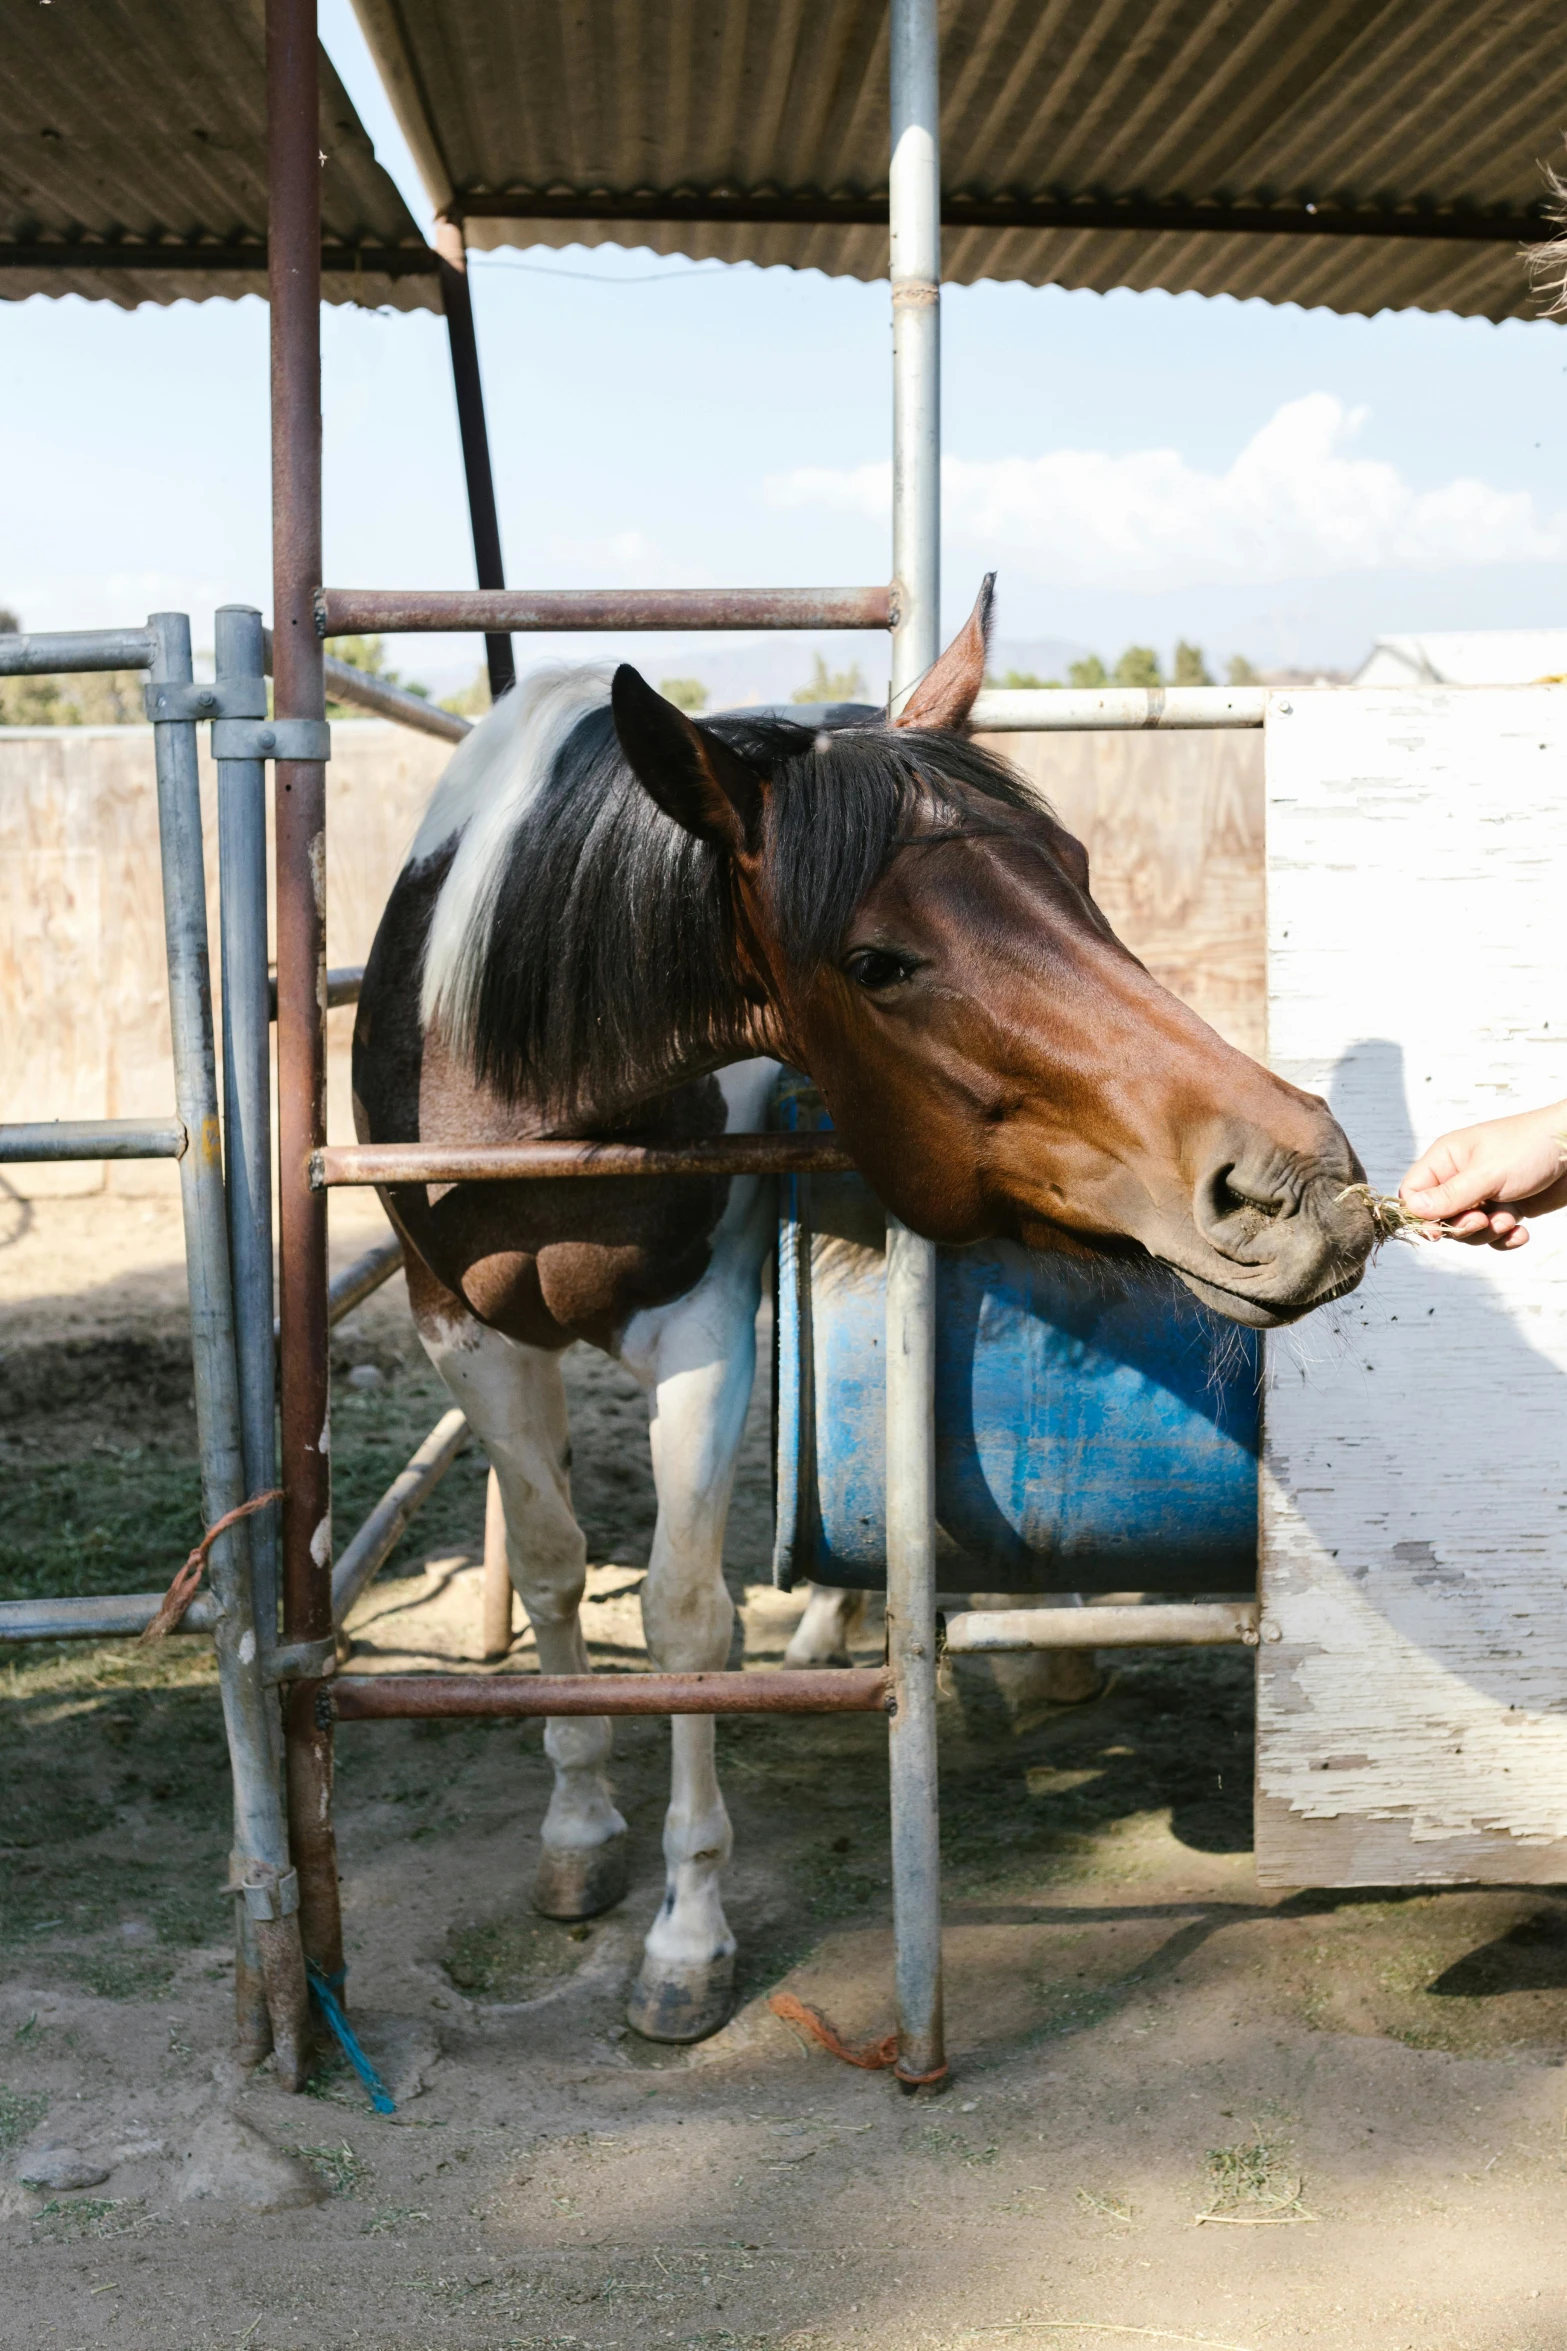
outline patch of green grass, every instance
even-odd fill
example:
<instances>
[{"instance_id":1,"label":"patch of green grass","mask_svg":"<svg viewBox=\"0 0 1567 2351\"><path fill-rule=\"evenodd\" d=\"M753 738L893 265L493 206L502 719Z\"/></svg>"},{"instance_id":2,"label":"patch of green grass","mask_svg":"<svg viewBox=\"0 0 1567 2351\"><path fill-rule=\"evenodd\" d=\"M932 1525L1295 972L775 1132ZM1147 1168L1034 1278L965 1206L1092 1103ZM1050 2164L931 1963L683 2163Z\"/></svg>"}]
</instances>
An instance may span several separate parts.
<instances>
[{"instance_id":1,"label":"patch of green grass","mask_svg":"<svg viewBox=\"0 0 1567 2351\"><path fill-rule=\"evenodd\" d=\"M575 1971L585 1954L592 1932L527 1915L504 1914L495 1918L454 1926L447 1935L446 1973L457 1988L480 2000L513 2001L530 1998L552 1982Z\"/></svg>"},{"instance_id":2,"label":"patch of green grass","mask_svg":"<svg viewBox=\"0 0 1567 2351\"><path fill-rule=\"evenodd\" d=\"M1135 2208L1126 2199L1102 2194L1080 2187L1075 2194L1076 2205L1085 2215L1129 2226L1135 2221Z\"/></svg>"},{"instance_id":3,"label":"patch of green grass","mask_svg":"<svg viewBox=\"0 0 1567 2351\"><path fill-rule=\"evenodd\" d=\"M830 1852L811 1865L807 1904L811 1915L818 1919L841 1919L866 1910L889 1888L890 1880L886 1874L874 1875L844 1858Z\"/></svg>"},{"instance_id":4,"label":"patch of green grass","mask_svg":"<svg viewBox=\"0 0 1567 2351\"><path fill-rule=\"evenodd\" d=\"M1069 1875L1126 1874L1141 1824L1166 1817L1176 1840L1202 1852L1241 1852L1250 1848L1255 1664L1244 1653L1214 1650L1141 1654L1118 1667L1106 1696L1080 1707L1060 1708L1018 1734L996 1692L969 1676L943 1705L942 1829L946 1880L955 1897L1034 1888Z\"/></svg>"},{"instance_id":5,"label":"patch of green grass","mask_svg":"<svg viewBox=\"0 0 1567 2351\"><path fill-rule=\"evenodd\" d=\"M1287 2146L1280 2136L1261 2129L1256 2139L1208 2151L1205 2161L1208 2200L1203 2217L1272 2215L1280 2218L1301 2212L1302 2179L1290 2164Z\"/></svg>"},{"instance_id":6,"label":"patch of green grass","mask_svg":"<svg viewBox=\"0 0 1567 2351\"><path fill-rule=\"evenodd\" d=\"M33 2217L32 2234L35 2242L62 2244L135 2235L160 2224L146 2212L142 2199L109 2199L74 2196L67 2201L52 2199Z\"/></svg>"},{"instance_id":7,"label":"patch of green grass","mask_svg":"<svg viewBox=\"0 0 1567 2351\"><path fill-rule=\"evenodd\" d=\"M918 2143L926 2152L945 2159L958 2161L970 2168L989 2166L997 2160L999 2148L993 2143L978 2147L958 2133L930 2124L918 2133Z\"/></svg>"},{"instance_id":8,"label":"patch of green grass","mask_svg":"<svg viewBox=\"0 0 1567 2351\"><path fill-rule=\"evenodd\" d=\"M19 2145L46 2113L50 2102L47 2094L19 2092L0 2085L0 2153Z\"/></svg>"},{"instance_id":9,"label":"patch of green grass","mask_svg":"<svg viewBox=\"0 0 1567 2351\"><path fill-rule=\"evenodd\" d=\"M362 2106L362 2093L355 2095L357 2080L340 2048L334 2044L322 2054L303 2083L303 2094L322 2101L353 2106Z\"/></svg>"},{"instance_id":10,"label":"patch of green grass","mask_svg":"<svg viewBox=\"0 0 1567 2351\"><path fill-rule=\"evenodd\" d=\"M174 1959L150 1953L128 1953L111 1950L51 1953L50 1966L64 1970L88 1991L102 1998L121 2001L161 1996L169 1987L175 1971Z\"/></svg>"},{"instance_id":11,"label":"patch of green grass","mask_svg":"<svg viewBox=\"0 0 1567 2351\"><path fill-rule=\"evenodd\" d=\"M331 2197L354 2197L371 2175L371 2166L345 2140L335 2145L299 2145L292 2150L326 2187Z\"/></svg>"},{"instance_id":12,"label":"patch of green grass","mask_svg":"<svg viewBox=\"0 0 1567 2351\"><path fill-rule=\"evenodd\" d=\"M365 2221L361 2233L369 2236L394 2235L409 2227L429 2223L433 2217L428 2210L409 2206L388 2205L380 2208Z\"/></svg>"}]
</instances>

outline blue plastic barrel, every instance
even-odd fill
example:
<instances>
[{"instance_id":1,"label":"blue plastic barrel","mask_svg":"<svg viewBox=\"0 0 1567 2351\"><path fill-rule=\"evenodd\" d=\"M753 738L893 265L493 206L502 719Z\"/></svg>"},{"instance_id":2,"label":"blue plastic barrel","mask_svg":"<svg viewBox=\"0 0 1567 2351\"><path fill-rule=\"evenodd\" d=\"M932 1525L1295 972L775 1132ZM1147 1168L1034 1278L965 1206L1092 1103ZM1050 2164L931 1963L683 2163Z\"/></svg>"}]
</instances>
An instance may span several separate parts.
<instances>
[{"instance_id":1,"label":"blue plastic barrel","mask_svg":"<svg viewBox=\"0 0 1567 2351\"><path fill-rule=\"evenodd\" d=\"M1216 1320L1171 1279L991 1243L937 1253L936 1477L943 1588L1000 1591L1206 1593L1249 1592L1256 1578L1260 1344L1256 1333ZM883 1209L857 1176L783 1179L777 1289L775 1582L878 1588L885 1583L885 1270ZM785 1078L777 1112L784 1127L825 1126L819 1099L803 1079Z\"/></svg>"}]
</instances>

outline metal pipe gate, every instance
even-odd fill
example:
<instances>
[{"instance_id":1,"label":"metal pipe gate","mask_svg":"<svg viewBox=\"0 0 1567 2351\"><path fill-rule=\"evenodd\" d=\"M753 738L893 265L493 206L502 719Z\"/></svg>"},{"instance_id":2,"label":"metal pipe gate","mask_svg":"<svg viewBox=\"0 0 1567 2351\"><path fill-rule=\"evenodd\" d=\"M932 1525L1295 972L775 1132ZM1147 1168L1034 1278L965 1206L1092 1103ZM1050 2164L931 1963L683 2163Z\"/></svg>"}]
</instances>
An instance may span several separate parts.
<instances>
[{"instance_id":1,"label":"metal pipe gate","mask_svg":"<svg viewBox=\"0 0 1567 2351\"><path fill-rule=\"evenodd\" d=\"M240 846L254 848L251 769L259 779L258 718L265 718L265 681L193 683L189 621L183 614L157 614L143 630L0 638L0 674L22 675L116 668L145 668L156 761L165 930L176 1097L174 1121L76 1122L0 1129L0 1153L6 1160L173 1156L180 1166L203 1513L209 1527L271 1484L270 1304L267 1309L267 1424L264 1462L241 1404L242 1362L236 1320L221 1145L196 738L197 721L212 718L220 763L220 823ZM275 2048L280 2080L301 2087L309 2057L308 1999L298 1920L298 1881L291 1865L278 1787L269 1683L278 1673L274 1622L256 1602L254 1519L231 1525L210 1547L211 1593L198 1618L214 1637L234 1793L234 1834L229 1883L236 1897L236 1992L240 2052L253 2063ZM253 1174L255 1097L232 1047L250 1052L252 1000L236 982L233 1019L225 1019L231 1151L242 1179L232 1196L247 1203L242 1246L251 1240L256 1200L242 1178ZM132 1600L14 1605L3 1631L12 1638L144 1628L151 1616ZM261 866L261 1049L265 1069L265 862ZM260 1161L262 1197L270 1188L263 1136Z\"/></svg>"},{"instance_id":2,"label":"metal pipe gate","mask_svg":"<svg viewBox=\"0 0 1567 2351\"><path fill-rule=\"evenodd\" d=\"M934 1246L887 1219L887 1664L884 1670L597 1677L337 1676L334 1631L469 1434L461 1413L447 1414L332 1565L328 1330L401 1262L392 1240L328 1284L325 1192L340 1185L529 1178L841 1172L853 1165L831 1134L735 1135L688 1147L542 1142L500 1147L326 1146L325 1010L356 998L359 974L325 969L325 691L455 741L467 725L323 656L326 634L484 629L495 685L510 672L509 630L889 628L895 712L939 653L939 94L936 0L892 0L890 224L894 344L893 580L889 586L815 590L528 592L504 590L460 235L447 239L448 291L480 589L437 593L329 590L321 586L319 342L320 264L315 0L267 0L275 628L246 606L216 616L214 684L194 683L186 617L155 614L144 629L0 638L0 675L145 667L156 750L177 1113L166 1121L79 1121L0 1126L0 1162L168 1155L181 1163L204 1512L209 1525L275 1484L274 1408L282 1375L281 1538L270 1507L230 1527L211 1546L211 1591L190 1604L180 1629L214 1635L233 1779L239 2052L252 2063L275 2047L280 2080L299 2088L309 2057L307 1973L340 1992L344 1963L331 1799L334 1720L598 1714L882 1711L888 1715L900 2080L909 2088L944 2077L936 1737L937 1650L979 1654L1044 1646L1257 1640L1255 1608L1223 1607L967 1613L939 1626L934 1583ZM993 730L1261 725L1265 697L1248 689L982 693L972 723ZM225 1186L207 941L195 727L211 719L219 782ZM160 1595L0 1604L0 1639L94 1637L145 1630ZM264 766L275 761L278 972L267 971ZM269 1027L278 1025L279 1316L274 1324ZM280 1757L273 1691L285 1697Z\"/></svg>"},{"instance_id":3,"label":"metal pipe gate","mask_svg":"<svg viewBox=\"0 0 1567 2351\"><path fill-rule=\"evenodd\" d=\"M481 627L493 640L514 629L891 627L895 706L936 658L939 620L939 204L937 30L934 0L893 0L894 582L890 590L525 594L491 588L447 594L328 591L320 587L319 216L315 0L267 0L274 481L274 672L279 722L320 722L324 707L321 639L330 633ZM324 1190L334 1182L387 1180L394 1172L384 1152L326 1150L324 1084L324 791L319 760L279 760L277 774L279 1117L284 1643L306 1649L326 1640L332 1620ZM901 2076L911 2084L943 2074L936 1862L934 1533L931 1509L930 1245L899 1228L892 1241L901 1277L890 1285L889 1463L898 1493L899 1527L889 1544L891 1754ZM301 1679L289 1691L286 1731L289 1808L306 1954L327 1979L341 1982L343 1961L331 1812L332 1716L372 1702L362 1683ZM461 1169L468 1178L546 1172L536 1152L525 1170L516 1153L475 1155ZM752 1688L718 1689L707 1676L703 1711L766 1705L759 1676L737 1677ZM760 1171L790 1157L774 1138L737 1139L729 1160ZM397 1180L428 1175L425 1153L398 1152ZM480 1701L453 1679L440 1703L454 1712ZM844 1704L843 1677L831 1673L814 1703ZM692 1677L658 1677L668 1710ZM488 534L480 565L499 570L498 534ZM593 1710L611 1711L612 1690L594 1685ZM614 1171L653 1173L649 1153ZM658 1153L659 1172L673 1172L678 1154ZM640 1709L652 1694L612 1693ZM582 1172L610 1173L601 1153ZM470 479L478 444L469 434Z\"/></svg>"}]
</instances>

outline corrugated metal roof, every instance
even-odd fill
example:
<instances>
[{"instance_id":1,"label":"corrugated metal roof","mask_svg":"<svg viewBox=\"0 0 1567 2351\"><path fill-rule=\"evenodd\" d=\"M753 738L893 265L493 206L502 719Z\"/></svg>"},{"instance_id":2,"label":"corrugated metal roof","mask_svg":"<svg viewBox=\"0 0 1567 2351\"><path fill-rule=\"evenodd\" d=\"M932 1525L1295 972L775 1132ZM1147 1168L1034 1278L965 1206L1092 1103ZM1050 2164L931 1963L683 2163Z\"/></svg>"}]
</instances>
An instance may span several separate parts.
<instances>
[{"instance_id":1,"label":"corrugated metal roof","mask_svg":"<svg viewBox=\"0 0 1567 2351\"><path fill-rule=\"evenodd\" d=\"M4 69L0 74L0 298L73 292L129 306L266 291L266 121L263 10L251 0L8 0L3 10ZM433 257L323 52L321 63L322 200L326 299L410 309L441 307Z\"/></svg>"},{"instance_id":2,"label":"corrugated metal roof","mask_svg":"<svg viewBox=\"0 0 1567 2351\"><path fill-rule=\"evenodd\" d=\"M1110 0L942 0L945 277L1215 292L1363 313L1413 307L1505 318L1532 310L1516 244L1541 235L1539 161L1557 151L1567 112L1567 52L1559 8L1540 0ZM887 16L885 0L354 0L435 205L465 216L473 245L614 243L875 279L886 274Z\"/></svg>"}]
</instances>

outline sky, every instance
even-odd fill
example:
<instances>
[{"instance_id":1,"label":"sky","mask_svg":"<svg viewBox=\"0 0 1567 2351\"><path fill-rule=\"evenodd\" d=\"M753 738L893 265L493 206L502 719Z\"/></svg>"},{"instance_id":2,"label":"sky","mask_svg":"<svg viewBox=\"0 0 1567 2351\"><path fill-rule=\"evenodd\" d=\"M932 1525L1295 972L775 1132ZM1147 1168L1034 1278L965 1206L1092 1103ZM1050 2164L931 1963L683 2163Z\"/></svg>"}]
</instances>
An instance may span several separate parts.
<instances>
[{"instance_id":1,"label":"sky","mask_svg":"<svg viewBox=\"0 0 1567 2351\"><path fill-rule=\"evenodd\" d=\"M1095 294L988 284L944 292L944 620L955 629L987 568L998 572L1000 658L1057 662L1064 650L1200 642L1216 665L1238 651L1259 665L1352 668L1385 632L1567 624L1567 335L1558 324L1388 314L1372 320L1195 296ZM472 274L508 577L528 586L849 584L889 574L890 327L887 287L775 269L663 260L643 250L570 248L473 257ZM33 627L103 626L173 607L200 617L225 600L268 602L267 312L259 299L138 310L35 297L0 316L0 434L12 458L0 507L0 599ZM473 569L442 320L328 307L324 319L326 570L342 586L463 586ZM815 641L519 640L519 657L631 655L652 675L704 676L719 701L771 697L804 680ZM322 35L379 151L422 224L429 207L345 0L322 0ZM472 674L476 640L402 640L396 662L443 692ZM883 639L820 640L834 667L859 665L872 692L886 679Z\"/></svg>"}]
</instances>

